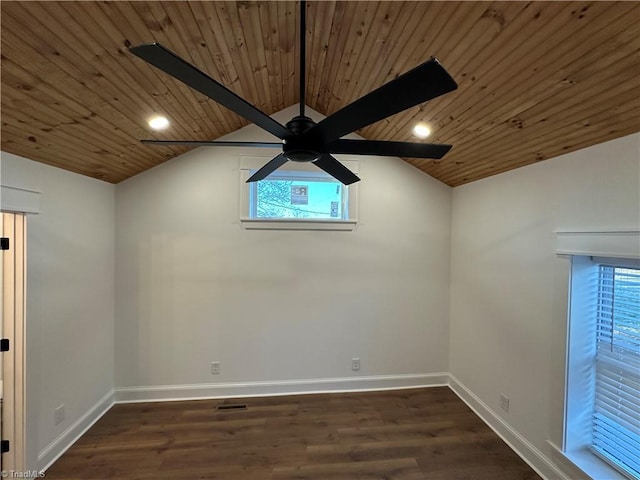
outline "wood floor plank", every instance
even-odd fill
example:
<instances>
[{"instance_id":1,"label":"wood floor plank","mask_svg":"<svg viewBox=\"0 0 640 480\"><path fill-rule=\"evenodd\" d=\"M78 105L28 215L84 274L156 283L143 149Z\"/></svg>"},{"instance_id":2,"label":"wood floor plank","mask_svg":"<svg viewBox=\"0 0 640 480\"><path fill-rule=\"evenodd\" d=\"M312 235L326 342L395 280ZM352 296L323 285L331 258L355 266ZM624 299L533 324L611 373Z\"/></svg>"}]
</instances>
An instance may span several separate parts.
<instances>
[{"instance_id":1,"label":"wood floor plank","mask_svg":"<svg viewBox=\"0 0 640 480\"><path fill-rule=\"evenodd\" d=\"M133 480L188 478L202 480L298 480L444 480L475 479L508 480L538 480L536 473L525 463L447 387L378 392L307 395L195 401L122 404L116 405L46 471L48 480L94 480L110 478ZM236 403L247 404L247 410L218 410L216 406Z\"/></svg>"},{"instance_id":2,"label":"wood floor plank","mask_svg":"<svg viewBox=\"0 0 640 480\"><path fill-rule=\"evenodd\" d=\"M295 479L321 480L384 480L388 479L401 480L422 480L423 476L415 459L411 458L392 460L382 460L362 462L348 462L317 465L307 465L296 467L275 468L273 474L273 480Z\"/></svg>"}]
</instances>

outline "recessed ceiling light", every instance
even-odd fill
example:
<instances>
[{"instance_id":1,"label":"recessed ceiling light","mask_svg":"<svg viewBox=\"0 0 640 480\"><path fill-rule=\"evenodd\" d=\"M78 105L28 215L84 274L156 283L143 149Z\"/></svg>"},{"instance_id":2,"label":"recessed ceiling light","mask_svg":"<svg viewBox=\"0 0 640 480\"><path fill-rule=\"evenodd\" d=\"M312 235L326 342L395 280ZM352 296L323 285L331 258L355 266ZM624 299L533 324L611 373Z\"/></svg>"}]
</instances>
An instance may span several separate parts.
<instances>
[{"instance_id":1,"label":"recessed ceiling light","mask_svg":"<svg viewBox=\"0 0 640 480\"><path fill-rule=\"evenodd\" d=\"M162 116L156 116L149 119L148 123L151 128L155 130L161 130L166 129L169 125L169 121L166 117Z\"/></svg>"},{"instance_id":2,"label":"recessed ceiling light","mask_svg":"<svg viewBox=\"0 0 640 480\"><path fill-rule=\"evenodd\" d=\"M425 138L429 136L431 132L429 128L426 124L422 123L419 123L415 125L413 129L413 133L416 137L421 138Z\"/></svg>"}]
</instances>

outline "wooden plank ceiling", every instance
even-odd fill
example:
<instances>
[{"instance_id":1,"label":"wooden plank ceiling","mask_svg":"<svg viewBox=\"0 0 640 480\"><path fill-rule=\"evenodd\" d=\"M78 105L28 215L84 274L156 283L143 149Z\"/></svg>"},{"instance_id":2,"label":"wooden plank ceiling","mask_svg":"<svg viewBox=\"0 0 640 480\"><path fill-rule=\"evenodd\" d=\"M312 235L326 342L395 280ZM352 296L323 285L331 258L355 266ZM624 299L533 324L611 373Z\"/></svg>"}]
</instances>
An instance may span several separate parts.
<instances>
[{"instance_id":1,"label":"wooden plank ceiling","mask_svg":"<svg viewBox=\"0 0 640 480\"><path fill-rule=\"evenodd\" d=\"M635 132L640 131L640 5L636 2L322 2L308 3L306 104L325 116L435 55L458 82L459 90L362 129L359 133L368 139L413 141L410 128L417 120L430 124L434 133L427 141L455 145L442 161L406 159L411 164L452 187ZM158 71L128 52L128 46L157 40L269 114L298 102L298 5L294 2L53 2L1 2L1 150L116 183L187 151L183 148L140 145L139 138L215 139L247 124L243 119ZM161 134L153 134L145 122L152 113L163 113L173 120L171 129Z\"/></svg>"}]
</instances>

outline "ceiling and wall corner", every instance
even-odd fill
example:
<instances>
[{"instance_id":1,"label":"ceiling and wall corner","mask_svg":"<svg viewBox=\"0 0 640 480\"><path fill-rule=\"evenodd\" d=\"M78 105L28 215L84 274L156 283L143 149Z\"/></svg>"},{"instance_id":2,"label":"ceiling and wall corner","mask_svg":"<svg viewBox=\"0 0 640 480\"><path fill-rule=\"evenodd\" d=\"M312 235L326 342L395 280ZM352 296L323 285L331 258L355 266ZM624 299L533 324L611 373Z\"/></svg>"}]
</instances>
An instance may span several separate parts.
<instances>
[{"instance_id":1,"label":"ceiling and wall corner","mask_svg":"<svg viewBox=\"0 0 640 480\"><path fill-rule=\"evenodd\" d=\"M435 55L460 85L456 91L362 129L358 134L374 140L413 140L411 129L417 121L427 122L434 132L428 141L455 145L442 161L406 159L412 165L453 187L639 131L640 63L640 5L636 2L308 2L307 43L307 86L305 103L326 116ZM131 46L157 40L270 115L298 102L297 2L54 2L1 2L2 74L2 150L115 183L184 153L186 148L143 146L138 140L155 136L146 123L151 114L165 114L172 122L172 128L157 134L158 138L217 139L247 124L237 116L150 67L127 50Z\"/></svg>"}]
</instances>

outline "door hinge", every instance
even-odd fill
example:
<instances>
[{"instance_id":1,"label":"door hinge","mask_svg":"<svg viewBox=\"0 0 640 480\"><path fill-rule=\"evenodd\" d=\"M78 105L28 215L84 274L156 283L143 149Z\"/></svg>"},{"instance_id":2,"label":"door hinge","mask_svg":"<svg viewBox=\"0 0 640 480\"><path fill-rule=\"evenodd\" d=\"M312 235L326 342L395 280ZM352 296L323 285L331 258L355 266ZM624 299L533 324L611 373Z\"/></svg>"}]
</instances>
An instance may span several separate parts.
<instances>
[{"instance_id":1,"label":"door hinge","mask_svg":"<svg viewBox=\"0 0 640 480\"><path fill-rule=\"evenodd\" d=\"M10 241L8 237L1 237L0 240L0 250L9 250L10 246Z\"/></svg>"},{"instance_id":2,"label":"door hinge","mask_svg":"<svg viewBox=\"0 0 640 480\"><path fill-rule=\"evenodd\" d=\"M10 350L10 340L7 338L3 338L1 339L0 340L0 352L5 352Z\"/></svg>"},{"instance_id":3,"label":"door hinge","mask_svg":"<svg viewBox=\"0 0 640 480\"><path fill-rule=\"evenodd\" d=\"M0 443L0 453L6 453L10 451L10 441L8 440L1 440Z\"/></svg>"}]
</instances>

